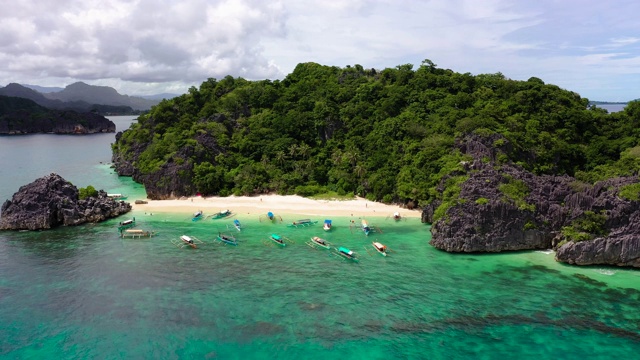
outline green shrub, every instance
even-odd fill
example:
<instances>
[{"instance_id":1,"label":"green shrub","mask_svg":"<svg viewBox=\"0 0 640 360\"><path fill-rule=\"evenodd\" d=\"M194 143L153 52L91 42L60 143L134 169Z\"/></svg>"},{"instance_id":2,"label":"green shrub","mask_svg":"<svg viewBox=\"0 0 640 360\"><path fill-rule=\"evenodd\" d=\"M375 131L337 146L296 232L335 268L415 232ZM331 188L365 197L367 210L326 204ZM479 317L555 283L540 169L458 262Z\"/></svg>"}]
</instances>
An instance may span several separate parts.
<instances>
[{"instance_id":1,"label":"green shrub","mask_svg":"<svg viewBox=\"0 0 640 360\"><path fill-rule=\"evenodd\" d=\"M590 240L598 236L604 236L607 232L604 226L608 217L603 213L598 214L591 211L585 211L584 214L572 222L570 226L566 226L562 228L561 232L565 240L577 242Z\"/></svg>"},{"instance_id":2,"label":"green shrub","mask_svg":"<svg viewBox=\"0 0 640 360\"><path fill-rule=\"evenodd\" d=\"M619 195L621 197L624 199L632 201L639 201L640 199L640 183L636 183L632 184L626 185L620 188Z\"/></svg>"},{"instance_id":3,"label":"green shrub","mask_svg":"<svg viewBox=\"0 0 640 360\"><path fill-rule=\"evenodd\" d=\"M92 186L90 185L85 188L80 188L78 189L79 193L79 199L85 199L89 197L94 197L98 195L98 191Z\"/></svg>"},{"instance_id":4,"label":"green shrub","mask_svg":"<svg viewBox=\"0 0 640 360\"><path fill-rule=\"evenodd\" d=\"M479 205L484 205L490 202L489 201L487 198L481 197L482 198L479 198L474 202Z\"/></svg>"},{"instance_id":5,"label":"green shrub","mask_svg":"<svg viewBox=\"0 0 640 360\"><path fill-rule=\"evenodd\" d=\"M530 189L524 181L511 178L512 177L507 177L507 182L499 185L498 190L503 194L506 201L513 201L519 210L535 212L535 204L528 204L524 199L529 195Z\"/></svg>"}]
</instances>

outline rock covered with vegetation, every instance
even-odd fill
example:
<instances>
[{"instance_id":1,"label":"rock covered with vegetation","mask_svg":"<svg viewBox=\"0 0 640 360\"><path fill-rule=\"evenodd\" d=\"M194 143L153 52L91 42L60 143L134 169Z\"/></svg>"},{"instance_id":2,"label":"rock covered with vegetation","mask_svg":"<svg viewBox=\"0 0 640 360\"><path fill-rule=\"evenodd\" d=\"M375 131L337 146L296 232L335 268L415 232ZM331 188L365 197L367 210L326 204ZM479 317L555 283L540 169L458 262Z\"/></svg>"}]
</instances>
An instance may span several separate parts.
<instances>
[{"instance_id":1,"label":"rock covered with vegetation","mask_svg":"<svg viewBox=\"0 0 640 360\"><path fill-rule=\"evenodd\" d=\"M309 63L300 64L281 81L249 81L239 78L210 79L181 96L161 102L129 129L118 135L112 149L117 172L144 184L152 200L194 195L248 195L264 193L311 195L318 193L357 194L373 201L392 202L425 208L424 221L433 222L433 245L449 251L496 251L547 248L634 231L623 226L625 213L632 217L637 203L637 175L640 170L640 101L630 102L623 111L610 114L576 94L533 77L526 81L509 80L501 74L460 74L426 61L416 70L409 64L380 70L364 68L358 65L341 68Z\"/></svg>"},{"instance_id":2,"label":"rock covered with vegetation","mask_svg":"<svg viewBox=\"0 0 640 360\"><path fill-rule=\"evenodd\" d=\"M509 143L499 135L484 137L475 135L458 144L459 150L472 158L460 170L443 179L439 188L444 195L442 199L431 204L424 211L424 221L433 222L431 243L434 247L451 252L495 252L516 250L557 248L556 260L583 265L601 264L629 266L640 266L640 216L640 181L637 176L617 177L589 184L570 176L536 175L515 164L498 162L503 150L508 151Z\"/></svg>"},{"instance_id":3,"label":"rock covered with vegetation","mask_svg":"<svg viewBox=\"0 0 640 360\"><path fill-rule=\"evenodd\" d=\"M115 124L111 121L103 116L92 112L86 112L82 113L71 110L53 110L45 108L28 99L13 97L0 96L0 134L9 135L14 135L38 133L69 134L80 134L111 133L115 132Z\"/></svg>"},{"instance_id":4,"label":"rock covered with vegetation","mask_svg":"<svg viewBox=\"0 0 640 360\"><path fill-rule=\"evenodd\" d=\"M89 222L94 223L118 216L131 210L131 205L123 201L117 201L111 198L103 191L97 191L90 186L79 189L58 175L52 173L20 188L18 192L14 194L11 200L6 200L1 209L0 230L35 230L48 229L60 226L74 226Z\"/></svg>"}]
</instances>

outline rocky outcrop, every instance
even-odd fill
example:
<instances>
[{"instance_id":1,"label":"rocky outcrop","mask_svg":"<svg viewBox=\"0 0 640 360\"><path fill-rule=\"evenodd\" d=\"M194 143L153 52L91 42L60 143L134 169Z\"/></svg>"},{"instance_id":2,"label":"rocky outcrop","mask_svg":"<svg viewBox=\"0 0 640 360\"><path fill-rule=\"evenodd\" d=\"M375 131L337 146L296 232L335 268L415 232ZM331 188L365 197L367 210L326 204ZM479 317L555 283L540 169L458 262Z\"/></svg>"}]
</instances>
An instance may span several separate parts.
<instances>
[{"instance_id":1,"label":"rocky outcrop","mask_svg":"<svg viewBox=\"0 0 640 360\"><path fill-rule=\"evenodd\" d=\"M150 142L134 142L128 143L122 133L118 132L116 136L115 146L112 155L112 160L116 172L121 176L131 176L133 180L144 185L149 199L157 200L174 199L184 196L191 196L197 192L196 187L193 183L194 176L193 164L205 161L214 162L217 156L224 153L224 149L219 144L215 137L206 133L197 134L194 139L197 145L186 145L182 147L169 159L153 172L145 173L141 172L136 164L141 155L149 146ZM216 114L206 118L200 119L202 123L211 122L223 123L228 126L236 121L229 120L225 115ZM120 146L126 147L128 151L124 152L119 150ZM146 121L153 121L152 118Z\"/></svg>"},{"instance_id":2,"label":"rocky outcrop","mask_svg":"<svg viewBox=\"0 0 640 360\"><path fill-rule=\"evenodd\" d=\"M637 176L611 179L592 185L582 183L569 176L537 176L513 164L498 164L494 162L498 149L487 144L495 143L496 138L468 137L457 146L475 159L465 165L464 174L469 178L461 184L459 197L440 219L433 224L431 244L435 247L450 252L496 252L517 250L557 248L557 261L581 265L599 264L640 267L640 202L626 200L617 195L623 186L640 182ZM573 226L588 214L595 214L602 219L602 234L593 234L594 240L576 242L563 240L562 229ZM515 182L526 186L526 196L518 201L509 198L500 187ZM423 209L423 222L432 222L440 202L435 202ZM445 178L439 190L444 191ZM504 139L499 143L507 143Z\"/></svg>"},{"instance_id":3,"label":"rocky outcrop","mask_svg":"<svg viewBox=\"0 0 640 360\"><path fill-rule=\"evenodd\" d=\"M72 184L56 174L50 174L20 188L18 192L14 194L11 200L6 200L1 209L0 230L35 230L48 229L60 226L73 226L88 223L94 223L118 216L131 210L131 205L123 201L117 201L111 198L103 191L99 191L97 196L80 200L78 189Z\"/></svg>"}]
</instances>

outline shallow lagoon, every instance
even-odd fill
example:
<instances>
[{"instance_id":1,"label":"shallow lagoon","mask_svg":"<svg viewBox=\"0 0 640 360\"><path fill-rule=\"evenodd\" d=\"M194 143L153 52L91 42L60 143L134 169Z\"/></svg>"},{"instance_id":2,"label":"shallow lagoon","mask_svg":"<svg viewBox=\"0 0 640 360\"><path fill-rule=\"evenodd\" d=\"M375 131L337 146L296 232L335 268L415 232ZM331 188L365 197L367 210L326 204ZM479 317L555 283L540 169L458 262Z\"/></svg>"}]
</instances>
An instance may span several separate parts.
<instances>
[{"instance_id":1,"label":"shallow lagoon","mask_svg":"<svg viewBox=\"0 0 640 360\"><path fill-rule=\"evenodd\" d=\"M556 263L551 252L524 252L504 254L448 254L429 247L429 227L413 218L397 222L383 218L368 218L370 224L384 231L367 237L356 228L349 228L351 218L332 218L335 228L328 234L321 230L322 217L316 226L296 229L284 226L296 217L283 214L283 224L261 223L256 216L237 214L245 229L237 233L231 219L192 221L189 215L138 212L100 224L38 232L0 232L0 357L9 359L82 358L122 358L325 359L329 358L382 359L394 358L435 359L566 358L607 359L626 356L640 350L639 316L636 308L640 295L639 271L598 267L581 268ZM107 144L105 149L93 149L82 136L59 142L56 136L38 135L22 138L0 139L0 148L10 152L21 147L27 151L3 159L3 196L7 199L19 186L54 171L80 186L90 185L135 197L144 196L144 189L127 178L117 177L108 165L113 134L104 134L90 140L94 144ZM326 250L315 250L303 243L314 235L325 236L330 241L361 253L361 262L353 263L329 255ZM120 239L116 230L118 221L135 216L139 228L154 230L159 234L151 239ZM170 241L184 234L195 236L207 243L199 249L177 248ZM273 232L292 238L296 243L284 248L264 245L263 240ZM219 231L235 233L241 243L237 247L212 244L212 240ZM387 258L365 250L375 238L395 251ZM67 161L30 154L34 152L67 154Z\"/></svg>"}]
</instances>

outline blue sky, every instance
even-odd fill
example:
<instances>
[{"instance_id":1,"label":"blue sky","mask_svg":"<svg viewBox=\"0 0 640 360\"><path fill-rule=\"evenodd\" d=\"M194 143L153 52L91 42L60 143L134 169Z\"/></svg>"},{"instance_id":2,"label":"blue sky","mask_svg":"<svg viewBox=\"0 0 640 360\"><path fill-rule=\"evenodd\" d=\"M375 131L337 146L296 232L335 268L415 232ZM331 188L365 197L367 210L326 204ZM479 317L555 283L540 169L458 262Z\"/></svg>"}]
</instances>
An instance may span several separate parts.
<instances>
[{"instance_id":1,"label":"blue sky","mask_svg":"<svg viewBox=\"0 0 640 360\"><path fill-rule=\"evenodd\" d=\"M49 86L64 86L76 81L111 86L124 94L182 93L210 77L239 76L249 79L281 79L299 63L311 61L327 65L345 66L357 64L378 69L410 63L417 67L424 59L430 59L440 67L475 74L501 72L510 79L525 80L534 76L593 100L624 101L640 98L640 21L635 20L640 11L640 2L623 0L612 2L568 0L505 1L499 0L441 0L419 1L389 0L268 1L256 0L69 0L63 2L43 0L23 0L5 4L0 19L0 86L13 82Z\"/></svg>"}]
</instances>

